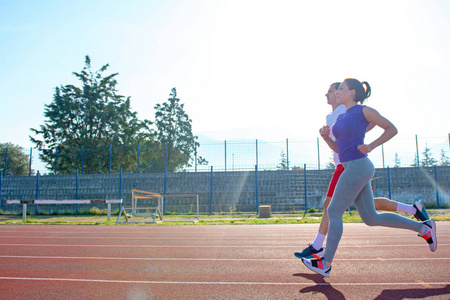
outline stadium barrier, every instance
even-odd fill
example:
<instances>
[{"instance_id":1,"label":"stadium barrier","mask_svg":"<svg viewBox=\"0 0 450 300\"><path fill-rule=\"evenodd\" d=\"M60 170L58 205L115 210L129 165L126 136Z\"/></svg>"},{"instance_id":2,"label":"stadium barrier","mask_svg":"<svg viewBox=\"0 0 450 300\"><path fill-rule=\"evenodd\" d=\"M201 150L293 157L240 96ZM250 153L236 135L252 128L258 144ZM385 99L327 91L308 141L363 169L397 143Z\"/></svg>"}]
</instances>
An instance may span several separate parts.
<instances>
[{"instance_id":1,"label":"stadium barrier","mask_svg":"<svg viewBox=\"0 0 450 300\"><path fill-rule=\"evenodd\" d=\"M111 213L111 204L122 204L122 199L90 199L86 200L86 199L81 200L75 199L69 199L65 200L6 200L6 204L22 204L23 208L22 211L22 218L24 222L26 220L27 208L27 204L45 204L49 205L72 204L84 204L107 203L107 220L110 221Z\"/></svg>"}]
</instances>

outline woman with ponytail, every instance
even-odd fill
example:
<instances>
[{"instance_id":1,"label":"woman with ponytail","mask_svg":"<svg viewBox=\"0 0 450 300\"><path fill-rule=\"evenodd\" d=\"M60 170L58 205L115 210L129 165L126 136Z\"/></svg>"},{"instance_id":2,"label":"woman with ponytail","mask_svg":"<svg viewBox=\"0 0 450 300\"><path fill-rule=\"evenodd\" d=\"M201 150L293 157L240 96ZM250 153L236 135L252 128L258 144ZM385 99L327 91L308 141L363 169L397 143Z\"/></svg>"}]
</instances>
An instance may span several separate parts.
<instances>
[{"instance_id":1,"label":"woman with ponytail","mask_svg":"<svg viewBox=\"0 0 450 300\"><path fill-rule=\"evenodd\" d=\"M339 117L331 129L337 141L325 140L333 150L338 153L340 161L344 165L344 170L339 178L330 204L327 210L329 220L328 233L326 247L323 257L318 256L314 259L302 259L303 263L311 270L326 277L330 277L331 265L343 232L343 214L353 202L364 223L370 226L382 226L408 229L416 232L428 242L431 251L435 251L437 246L435 221L431 219L424 222L418 222L393 213L376 213L373 195L370 182L375 172L374 166L368 158L368 153L389 140L397 134L397 128L374 109L361 104L371 95L370 85L366 82L361 82L355 79L349 78L343 81L336 93L336 103L345 105L347 111ZM368 144L363 143L369 123L381 127L384 131L378 138ZM326 131L322 136L329 136ZM330 130L327 126L324 131Z\"/></svg>"},{"instance_id":2,"label":"woman with ponytail","mask_svg":"<svg viewBox=\"0 0 450 300\"><path fill-rule=\"evenodd\" d=\"M324 250L323 246L328 230L329 221L328 223L327 207L328 207L330 203L337 183L340 176L344 170L344 168L339 159L338 153L333 150L333 159L336 166L336 170L332 175L327 192L326 196L323 202L323 215L315 238L312 243L302 250L294 252L294 254L297 258L304 259L302 258L310 259L319 256L323 256ZM382 197L374 198L375 209L378 211L384 211L401 212L409 214L413 216L420 221L426 221L430 219L421 200L416 201L411 205L406 204ZM327 104L331 105L333 111L326 116L326 126L322 127L319 132L325 141L331 140L334 141L336 140L334 136L328 128L332 128L338 117L346 111L346 108L344 104L338 104L336 101L336 93L341 83L340 82L336 82L330 85L326 94ZM375 124L370 124L368 130L373 128Z\"/></svg>"}]
</instances>

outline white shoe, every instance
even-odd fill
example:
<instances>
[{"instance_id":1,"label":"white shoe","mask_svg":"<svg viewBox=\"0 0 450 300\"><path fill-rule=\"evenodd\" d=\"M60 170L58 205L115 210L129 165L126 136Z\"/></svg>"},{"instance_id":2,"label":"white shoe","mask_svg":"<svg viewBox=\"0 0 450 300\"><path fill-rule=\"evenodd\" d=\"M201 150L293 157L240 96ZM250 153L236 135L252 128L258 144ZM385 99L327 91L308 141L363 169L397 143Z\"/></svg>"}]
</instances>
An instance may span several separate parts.
<instances>
[{"instance_id":1,"label":"white shoe","mask_svg":"<svg viewBox=\"0 0 450 300\"><path fill-rule=\"evenodd\" d=\"M422 223L426 226L429 228L428 232L422 235L419 234L419 236L425 239L429 245L431 251L433 252L435 251L437 247L436 228L436 224L434 220L432 219Z\"/></svg>"},{"instance_id":2,"label":"white shoe","mask_svg":"<svg viewBox=\"0 0 450 300\"><path fill-rule=\"evenodd\" d=\"M325 277L330 277L331 266L329 267L325 266L325 260L324 262L322 257L318 257L314 259L304 259L303 257L302 261L306 267L307 267L311 270Z\"/></svg>"}]
</instances>

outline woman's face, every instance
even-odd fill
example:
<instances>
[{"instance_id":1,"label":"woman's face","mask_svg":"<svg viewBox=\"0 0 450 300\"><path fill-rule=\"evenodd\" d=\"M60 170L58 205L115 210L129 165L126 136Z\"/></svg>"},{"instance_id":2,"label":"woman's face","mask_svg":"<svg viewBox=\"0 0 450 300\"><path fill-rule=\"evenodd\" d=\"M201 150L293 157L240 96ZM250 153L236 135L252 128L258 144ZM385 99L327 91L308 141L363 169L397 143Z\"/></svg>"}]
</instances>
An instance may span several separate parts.
<instances>
[{"instance_id":1,"label":"woman's face","mask_svg":"<svg viewBox=\"0 0 450 300\"><path fill-rule=\"evenodd\" d=\"M336 103L336 91L337 91L335 87L331 85L328 91L325 95L327 99L327 103L330 105L335 105Z\"/></svg>"},{"instance_id":2,"label":"woman's face","mask_svg":"<svg viewBox=\"0 0 450 300\"><path fill-rule=\"evenodd\" d=\"M354 95L354 90L350 90L345 82L343 82L339 87L339 88L336 93L336 102L339 104L345 104L351 102L349 101L353 101Z\"/></svg>"}]
</instances>

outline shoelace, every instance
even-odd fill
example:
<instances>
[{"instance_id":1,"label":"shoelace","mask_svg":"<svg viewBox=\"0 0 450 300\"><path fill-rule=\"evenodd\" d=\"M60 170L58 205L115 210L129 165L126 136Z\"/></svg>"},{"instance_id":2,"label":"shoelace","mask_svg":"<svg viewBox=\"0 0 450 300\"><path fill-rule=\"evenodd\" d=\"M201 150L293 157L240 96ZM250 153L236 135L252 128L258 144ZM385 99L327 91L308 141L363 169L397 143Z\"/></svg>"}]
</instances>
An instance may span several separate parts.
<instances>
[{"instance_id":1,"label":"shoelace","mask_svg":"<svg viewBox=\"0 0 450 300\"><path fill-rule=\"evenodd\" d=\"M426 233L427 234L420 236L426 240L430 238L431 238L431 232L430 232Z\"/></svg>"},{"instance_id":2,"label":"shoelace","mask_svg":"<svg viewBox=\"0 0 450 300\"><path fill-rule=\"evenodd\" d=\"M317 267L321 269L324 269L324 266L322 262L322 258L315 254L312 254L314 258L316 258L317 263Z\"/></svg>"},{"instance_id":3,"label":"shoelace","mask_svg":"<svg viewBox=\"0 0 450 300\"><path fill-rule=\"evenodd\" d=\"M423 238L427 241L427 243L431 244L433 243L432 234L431 236L431 231L429 231L425 234L420 236Z\"/></svg>"}]
</instances>

